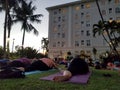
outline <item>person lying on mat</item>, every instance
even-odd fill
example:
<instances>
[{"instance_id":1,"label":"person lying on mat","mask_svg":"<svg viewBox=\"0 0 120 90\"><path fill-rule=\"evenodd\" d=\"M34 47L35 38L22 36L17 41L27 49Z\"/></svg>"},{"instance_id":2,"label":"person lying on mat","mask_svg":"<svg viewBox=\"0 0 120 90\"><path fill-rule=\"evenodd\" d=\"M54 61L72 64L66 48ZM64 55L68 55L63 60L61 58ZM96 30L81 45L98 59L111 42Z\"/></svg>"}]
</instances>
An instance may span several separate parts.
<instances>
[{"instance_id":1,"label":"person lying on mat","mask_svg":"<svg viewBox=\"0 0 120 90\"><path fill-rule=\"evenodd\" d=\"M41 58L39 59L32 59L32 60L30 64L31 65L26 66L23 62L15 60L16 61L8 62L10 63L6 66L9 67L17 67L15 68L19 69L23 71L25 71L29 72L27 71L41 70L41 71L48 70L53 68L57 68L57 65L56 64L52 59L48 58Z\"/></svg>"},{"instance_id":2,"label":"person lying on mat","mask_svg":"<svg viewBox=\"0 0 120 90\"><path fill-rule=\"evenodd\" d=\"M57 65L52 59L48 58L42 58L38 59L33 60L32 64L31 62L31 65L26 68L25 67L25 71L31 71L38 70L42 71L51 69L56 68L57 68Z\"/></svg>"},{"instance_id":3,"label":"person lying on mat","mask_svg":"<svg viewBox=\"0 0 120 90\"><path fill-rule=\"evenodd\" d=\"M53 81L59 81L57 82L61 81L64 81L69 80L72 76L76 75L80 74L78 75L83 74L87 74L89 71L89 67L87 63L85 62L86 61L78 57L77 57L73 59L70 64L68 68L66 68L68 69L63 71L63 75L61 76L55 76L53 79Z\"/></svg>"}]
</instances>

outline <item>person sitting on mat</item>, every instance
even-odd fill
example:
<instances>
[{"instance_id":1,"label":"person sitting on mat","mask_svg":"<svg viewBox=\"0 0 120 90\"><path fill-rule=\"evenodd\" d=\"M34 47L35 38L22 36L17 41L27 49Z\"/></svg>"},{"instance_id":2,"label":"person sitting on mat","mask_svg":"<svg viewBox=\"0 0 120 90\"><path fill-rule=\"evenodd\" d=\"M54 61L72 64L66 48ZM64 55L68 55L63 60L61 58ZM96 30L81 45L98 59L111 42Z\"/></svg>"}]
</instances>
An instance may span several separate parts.
<instances>
[{"instance_id":1,"label":"person sitting on mat","mask_svg":"<svg viewBox=\"0 0 120 90\"><path fill-rule=\"evenodd\" d=\"M72 76L82 74L87 74L89 71L89 67L87 63L85 62L86 61L78 57L77 57L73 59L70 64L68 68L66 68L68 69L63 71L63 75L61 76L55 76L53 79L53 81L57 81L57 82L61 81L65 81L70 79Z\"/></svg>"}]
</instances>

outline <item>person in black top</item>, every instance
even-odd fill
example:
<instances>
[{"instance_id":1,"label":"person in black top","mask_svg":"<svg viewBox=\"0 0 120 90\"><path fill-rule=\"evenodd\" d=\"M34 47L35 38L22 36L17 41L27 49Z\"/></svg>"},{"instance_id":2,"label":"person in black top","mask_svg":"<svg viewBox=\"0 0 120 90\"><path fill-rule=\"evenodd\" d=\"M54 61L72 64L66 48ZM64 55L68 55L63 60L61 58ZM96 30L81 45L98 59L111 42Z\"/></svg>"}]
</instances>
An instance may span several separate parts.
<instances>
[{"instance_id":1,"label":"person in black top","mask_svg":"<svg viewBox=\"0 0 120 90\"><path fill-rule=\"evenodd\" d=\"M61 76L56 76L52 79L55 81L64 81L69 79L73 76L76 75L80 74L78 75L83 74L87 74L89 71L89 67L87 63L85 62L86 61L78 57L77 57L73 59L70 64L68 68L66 68L68 69L63 71L63 75Z\"/></svg>"}]
</instances>

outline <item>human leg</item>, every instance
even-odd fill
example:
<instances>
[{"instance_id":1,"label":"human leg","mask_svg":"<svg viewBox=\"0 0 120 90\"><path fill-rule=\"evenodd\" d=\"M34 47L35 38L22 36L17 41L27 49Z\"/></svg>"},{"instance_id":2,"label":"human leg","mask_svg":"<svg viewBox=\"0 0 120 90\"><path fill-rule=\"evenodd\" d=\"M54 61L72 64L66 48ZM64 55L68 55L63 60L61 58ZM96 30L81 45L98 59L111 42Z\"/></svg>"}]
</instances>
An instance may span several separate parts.
<instances>
[{"instance_id":1,"label":"human leg","mask_svg":"<svg viewBox=\"0 0 120 90\"><path fill-rule=\"evenodd\" d=\"M54 81L59 82L65 81L70 79L72 77L72 73L70 71L66 70L64 71L62 76L55 76L53 79Z\"/></svg>"}]
</instances>

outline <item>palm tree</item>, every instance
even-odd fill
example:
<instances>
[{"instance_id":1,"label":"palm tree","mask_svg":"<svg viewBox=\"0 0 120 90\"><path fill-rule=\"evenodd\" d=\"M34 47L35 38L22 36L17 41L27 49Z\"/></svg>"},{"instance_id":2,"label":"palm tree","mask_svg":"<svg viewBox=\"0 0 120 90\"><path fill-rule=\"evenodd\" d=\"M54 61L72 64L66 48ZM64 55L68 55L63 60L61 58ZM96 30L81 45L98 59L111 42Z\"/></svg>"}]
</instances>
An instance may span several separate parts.
<instances>
[{"instance_id":1,"label":"palm tree","mask_svg":"<svg viewBox=\"0 0 120 90\"><path fill-rule=\"evenodd\" d=\"M117 51L115 46L113 42L112 43L112 38L110 34L109 29L107 26L108 24L109 26L108 22L106 26L106 23L104 21L104 19L102 15L98 1L99 0L95 0L97 5L100 16L102 20L103 24L105 24L104 26L104 30L105 30L108 37L110 41L113 52L114 50L117 55L118 53L118 51Z\"/></svg>"},{"instance_id":2,"label":"palm tree","mask_svg":"<svg viewBox=\"0 0 120 90\"><path fill-rule=\"evenodd\" d=\"M43 50L43 53L45 50L47 55L49 50L48 48L48 44L49 44L48 38L44 38L44 36L41 41L42 46Z\"/></svg>"},{"instance_id":3,"label":"palm tree","mask_svg":"<svg viewBox=\"0 0 120 90\"><path fill-rule=\"evenodd\" d=\"M104 25L105 21L101 21L101 20L97 23L99 24L94 24L93 27L93 37L95 37L97 35L95 34L102 35L104 39L108 44L110 47L111 50L112 48L112 47L108 40L107 41L106 35L105 37L106 31Z\"/></svg>"},{"instance_id":4,"label":"palm tree","mask_svg":"<svg viewBox=\"0 0 120 90\"><path fill-rule=\"evenodd\" d=\"M11 19L12 21L10 14L10 10L11 12L12 7L17 6L16 3L17 5L17 1L23 1L21 0L0 0L0 11L3 11L4 9L5 13L5 17L4 30L4 46L3 44L4 48L4 58L6 58L6 32L8 29L8 38L10 38L10 33L12 24ZM9 53L9 41L7 44L7 49Z\"/></svg>"},{"instance_id":5,"label":"palm tree","mask_svg":"<svg viewBox=\"0 0 120 90\"><path fill-rule=\"evenodd\" d=\"M2 1L4 0L0 0L0 6L1 4L0 11L4 10L3 9L4 7L5 13L5 17L4 30L4 35L3 39L5 40L3 40L4 44L3 42L4 49L3 47L4 53L3 58L6 58L6 31L7 21L8 9L8 1L6 0Z\"/></svg>"},{"instance_id":6,"label":"palm tree","mask_svg":"<svg viewBox=\"0 0 120 90\"><path fill-rule=\"evenodd\" d=\"M22 26L21 25L21 30L23 30L22 44L22 48L24 46L25 32L29 32L34 31L32 32L36 35L38 35L38 33L37 29L31 24L35 22L38 23L40 23L42 21L38 18L44 15L40 14L35 14L34 16L34 10L35 12L36 8L35 6L32 6L32 1L28 2L28 3L24 1L23 2L18 8L14 8L14 12L15 11L13 16L14 18L13 22L16 23L17 22L21 22Z\"/></svg>"},{"instance_id":7,"label":"palm tree","mask_svg":"<svg viewBox=\"0 0 120 90\"><path fill-rule=\"evenodd\" d=\"M118 45L120 42L119 43L120 31L120 23L114 20L110 21L108 21L106 25L105 23L105 27L109 30L109 32L112 38L111 41L113 43L114 51ZM118 53L118 52L117 51L117 53Z\"/></svg>"}]
</instances>

